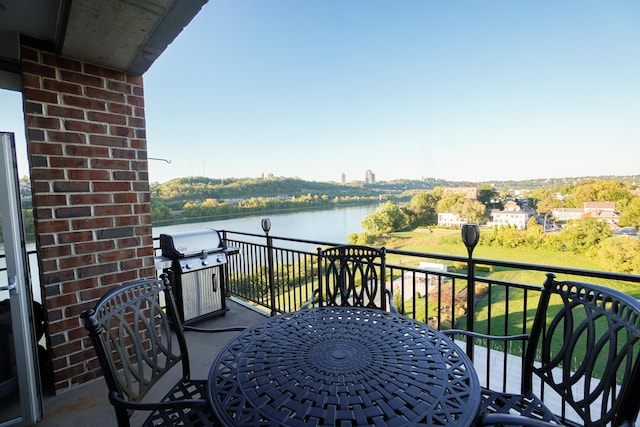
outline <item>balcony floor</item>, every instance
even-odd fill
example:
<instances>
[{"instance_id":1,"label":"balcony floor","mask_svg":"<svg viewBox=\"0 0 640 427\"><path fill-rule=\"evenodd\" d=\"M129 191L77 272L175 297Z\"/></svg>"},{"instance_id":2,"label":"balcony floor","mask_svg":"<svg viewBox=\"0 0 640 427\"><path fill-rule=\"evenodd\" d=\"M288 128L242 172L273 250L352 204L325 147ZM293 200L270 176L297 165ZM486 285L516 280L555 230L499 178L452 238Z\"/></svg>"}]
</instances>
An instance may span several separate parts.
<instances>
[{"instance_id":1,"label":"balcony floor","mask_svg":"<svg viewBox=\"0 0 640 427\"><path fill-rule=\"evenodd\" d=\"M35 425L42 427L62 427L88 425L95 427L112 427L116 425L115 413L107 397L107 388L103 379L99 378L58 395L44 398L44 418ZM236 332L217 334L188 333L186 334L191 362L192 378L202 379L207 377L211 364L216 355ZM266 319L266 315L259 313L229 299L227 305L229 309L225 316L209 319L197 324L197 326L216 328L228 326L246 326L254 324ZM141 412L139 423L135 414L132 420L132 426L139 425L143 417Z\"/></svg>"}]
</instances>

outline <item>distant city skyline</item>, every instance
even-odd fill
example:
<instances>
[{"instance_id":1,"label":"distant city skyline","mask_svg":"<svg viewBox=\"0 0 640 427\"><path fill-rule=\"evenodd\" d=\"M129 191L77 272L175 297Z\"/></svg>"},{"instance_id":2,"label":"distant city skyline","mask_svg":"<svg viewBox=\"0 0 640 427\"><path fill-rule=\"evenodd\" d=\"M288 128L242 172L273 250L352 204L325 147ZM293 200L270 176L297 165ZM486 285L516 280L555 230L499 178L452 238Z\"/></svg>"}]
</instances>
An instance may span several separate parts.
<instances>
[{"instance_id":1,"label":"distant city skyline","mask_svg":"<svg viewBox=\"0 0 640 427\"><path fill-rule=\"evenodd\" d=\"M640 37L639 1L527 0L512 2L500 0L442 2L369 0L365 1L211 0L144 75L148 156L171 161L149 160L150 182L163 182L176 177L246 178L270 174L313 181L353 180L368 169L375 171L377 181L430 178L475 182L609 175L623 176L639 174L640 142ZM24 128L20 94L0 90L0 130L16 132L21 173L25 175Z\"/></svg>"}]
</instances>

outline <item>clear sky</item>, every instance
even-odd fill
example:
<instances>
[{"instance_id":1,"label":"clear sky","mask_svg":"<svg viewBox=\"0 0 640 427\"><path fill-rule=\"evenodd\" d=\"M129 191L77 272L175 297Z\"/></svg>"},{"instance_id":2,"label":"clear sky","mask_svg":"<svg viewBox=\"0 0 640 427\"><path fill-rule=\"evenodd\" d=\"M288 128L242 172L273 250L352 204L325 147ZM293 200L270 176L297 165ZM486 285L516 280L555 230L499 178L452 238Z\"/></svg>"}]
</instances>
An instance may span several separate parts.
<instances>
[{"instance_id":1,"label":"clear sky","mask_svg":"<svg viewBox=\"0 0 640 427\"><path fill-rule=\"evenodd\" d=\"M213 178L257 177L264 173L320 181L340 181L343 172L348 180L363 180L367 169L374 171L377 180L434 178L477 181L596 175L640 175L640 1L634 0L438 0L211 0L144 75L149 156L170 159L172 164L150 160L150 180L162 182L180 176L203 175Z\"/></svg>"}]
</instances>

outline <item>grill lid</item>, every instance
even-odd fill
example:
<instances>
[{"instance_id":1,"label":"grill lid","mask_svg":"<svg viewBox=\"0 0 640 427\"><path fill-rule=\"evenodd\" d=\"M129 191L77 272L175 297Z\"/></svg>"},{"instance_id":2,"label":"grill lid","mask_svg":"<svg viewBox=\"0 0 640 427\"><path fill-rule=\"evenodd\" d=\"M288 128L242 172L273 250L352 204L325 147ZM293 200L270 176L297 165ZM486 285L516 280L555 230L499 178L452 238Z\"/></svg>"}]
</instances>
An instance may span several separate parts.
<instances>
[{"instance_id":1,"label":"grill lid","mask_svg":"<svg viewBox=\"0 0 640 427\"><path fill-rule=\"evenodd\" d=\"M189 257L202 254L220 251L224 249L220 236L217 230L211 229L199 230L160 235L160 243L162 255L172 259Z\"/></svg>"}]
</instances>

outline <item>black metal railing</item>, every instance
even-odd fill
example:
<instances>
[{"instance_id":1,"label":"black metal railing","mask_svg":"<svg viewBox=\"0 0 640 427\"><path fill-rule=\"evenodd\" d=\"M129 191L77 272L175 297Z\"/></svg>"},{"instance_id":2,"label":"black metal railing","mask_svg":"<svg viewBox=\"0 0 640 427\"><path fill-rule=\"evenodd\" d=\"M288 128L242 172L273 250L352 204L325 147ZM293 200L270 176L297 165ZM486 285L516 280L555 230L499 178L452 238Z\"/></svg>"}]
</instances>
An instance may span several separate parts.
<instances>
[{"instance_id":1,"label":"black metal railing","mask_svg":"<svg viewBox=\"0 0 640 427\"><path fill-rule=\"evenodd\" d=\"M531 326L546 272L555 273L560 280L575 280L595 282L623 290L636 298L640 298L640 276L616 273L486 259L399 250L387 248L386 270L388 286L393 293L396 305L401 313L440 329L456 328L465 329L471 324L474 331L498 335L527 333ZM295 311L308 299L318 283L318 248L338 245L338 243L271 236L220 229L226 246L238 247L238 254L230 256L226 269L226 285L228 294L272 315ZM474 361L484 386L507 390L510 384L509 372L522 366L522 348L505 346L501 343L490 343L469 341L460 343L471 355L474 347L478 350ZM473 307L466 306L469 292L474 294L475 303ZM468 277L469 265L473 261L473 278ZM158 241L154 239L155 254L160 255ZM36 251L29 251L30 261L35 262ZM501 375L494 375L498 366ZM473 288L467 289L469 282Z\"/></svg>"},{"instance_id":2,"label":"black metal railing","mask_svg":"<svg viewBox=\"0 0 640 427\"><path fill-rule=\"evenodd\" d=\"M392 290L396 305L401 313L440 329L456 328L465 329L471 324L474 331L494 335L510 335L528 333L533 321L543 283L547 272L555 273L559 279L590 281L630 291L636 298L640 297L640 276L542 265L399 250L387 248L386 270L388 287ZM339 245L328 242L295 239L223 230L224 242L241 250L237 255L232 256L227 266L227 280L228 294L261 308L273 315L297 310L309 297L317 285L318 269L317 248ZM522 344L506 344L494 341L490 343L470 340L460 343L473 358L474 348L478 349L474 362L484 386L519 392L513 385L519 382L519 373L523 360ZM474 275L471 281L467 274L470 262L474 263ZM467 297L471 292L474 296L474 307L467 307ZM514 276L527 278L513 281ZM474 289L467 289L470 282Z\"/></svg>"}]
</instances>

